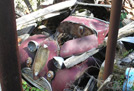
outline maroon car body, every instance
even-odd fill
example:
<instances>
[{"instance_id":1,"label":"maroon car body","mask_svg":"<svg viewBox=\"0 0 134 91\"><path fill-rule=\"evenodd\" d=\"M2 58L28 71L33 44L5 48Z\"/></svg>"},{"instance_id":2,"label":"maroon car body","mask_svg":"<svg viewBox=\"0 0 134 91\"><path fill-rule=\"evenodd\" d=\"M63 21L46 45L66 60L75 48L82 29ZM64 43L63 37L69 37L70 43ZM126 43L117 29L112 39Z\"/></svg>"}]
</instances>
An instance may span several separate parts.
<instances>
[{"instance_id":1,"label":"maroon car body","mask_svg":"<svg viewBox=\"0 0 134 91\"><path fill-rule=\"evenodd\" d=\"M60 24L60 25L57 30L60 32L65 32L69 33L78 37L81 37L76 39L70 40L68 41L63 44L60 51L60 56L65 57L71 56L72 55L76 55L84 52L89 50L93 48L96 48L99 44L103 43L103 41L105 37L108 33L108 28L109 30L108 24L97 19L93 19L82 17L71 16L67 18ZM83 35L81 32L79 35L79 26L82 26L83 28Z\"/></svg>"},{"instance_id":2,"label":"maroon car body","mask_svg":"<svg viewBox=\"0 0 134 91\"><path fill-rule=\"evenodd\" d=\"M90 66L96 65L95 64L94 58L89 58L83 62L69 69L66 68L62 69L56 69L56 71L53 63L52 60L54 56L59 56L66 57L71 56L76 54L80 54L89 50L93 48L97 48L99 44L101 44L103 41L108 32L108 24L104 22L97 19L93 19L87 18L70 16L61 23L61 25L56 29L60 29L57 31L64 32L61 27L62 27L62 23L68 22L71 23L77 24L76 26L77 28L77 25L86 27L86 30L90 29L91 30L89 35L85 36L82 35L77 38L66 42L61 46L60 53L57 52L59 51L57 42L49 37L48 38L44 35L35 35L30 37L26 40L19 46L20 58L21 67L23 68L26 67L26 62L29 56L30 57L34 60L35 52L30 52L27 47L29 42L32 40L33 40L39 43L40 44L45 44L48 46L48 50L50 51L48 59L45 65L43 70L40 72L39 76L42 76L46 78L47 73L49 70L54 71L55 75L53 79L52 78L51 83L53 91L62 91L70 86L68 85L71 84L77 80L88 68Z\"/></svg>"},{"instance_id":3,"label":"maroon car body","mask_svg":"<svg viewBox=\"0 0 134 91\"><path fill-rule=\"evenodd\" d=\"M80 26L83 26L89 29L94 33L96 33L98 40L98 44L101 44L108 33L109 29L109 24L101 20L95 18L91 19L93 18L79 17L74 16L70 16L67 18L62 22L61 21L61 25L64 23L71 23L72 26L71 28L74 29L72 27L76 27L72 24L76 24ZM62 30L60 30L60 27L63 27L61 26L59 26L59 30L57 30L62 32ZM63 30L65 30L64 28ZM76 31L75 29L74 31Z\"/></svg>"}]
</instances>

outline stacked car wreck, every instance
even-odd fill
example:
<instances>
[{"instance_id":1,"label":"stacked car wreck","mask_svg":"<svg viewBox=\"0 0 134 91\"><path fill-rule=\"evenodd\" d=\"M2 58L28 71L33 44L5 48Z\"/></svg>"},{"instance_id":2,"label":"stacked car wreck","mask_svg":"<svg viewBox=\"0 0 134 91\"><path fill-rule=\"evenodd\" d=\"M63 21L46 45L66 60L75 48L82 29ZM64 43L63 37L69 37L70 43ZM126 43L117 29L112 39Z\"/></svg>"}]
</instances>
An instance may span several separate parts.
<instances>
[{"instance_id":1,"label":"stacked car wreck","mask_svg":"<svg viewBox=\"0 0 134 91\"><path fill-rule=\"evenodd\" d=\"M106 79L103 84L102 78L104 67L105 53L107 42L107 37L109 30L109 16L111 5L106 5L101 3L107 3L102 0L95 0L96 2L94 4L89 2L87 3L79 2L75 0L68 0L70 1L65 1L55 4L49 6L38 11L31 13L31 16L36 16L28 19L27 20L28 15L18 18L17 21L18 29L21 29L21 27L30 27L26 32L27 34L21 33L27 29L18 30L18 34L20 39L19 42L19 47L20 61L22 72L22 76L24 81L31 86L35 87L43 91L98 91L102 91L105 89L114 89L118 90L127 89L125 87L128 82L124 80L128 79L124 77L125 71L126 69L126 76L129 75L128 70L132 69L127 67L123 68L125 63L127 58L123 59L126 55L123 58L122 56L125 52L128 56L129 53L133 52L132 42L130 42L131 38L125 37L132 35L133 26L133 22L125 26L121 24L121 27L119 31L118 37L116 54L115 61L114 71L112 75L109 76L110 80L105 83ZM112 88L116 84L109 81L115 81L120 75L124 76L120 79L116 80L123 80L123 82L119 86L123 87ZM67 6L61 8L55 9L51 11L52 7L60 7L62 4ZM132 45L128 48L127 47L128 45ZM107 86L110 84L111 88ZM100 14L101 11L104 14ZM68 4L69 2L70 5L65 5ZM129 85L128 87L133 87ZM131 65L132 59L130 63ZM38 14L37 16L34 15ZM124 37L124 39L121 38ZM131 67L133 66L128 66Z\"/></svg>"},{"instance_id":2,"label":"stacked car wreck","mask_svg":"<svg viewBox=\"0 0 134 91\"><path fill-rule=\"evenodd\" d=\"M99 62L93 57L86 58L86 60L82 59L80 63L75 60L77 62L70 61L67 65L67 58L64 62L64 59L71 56L80 55L93 49L98 47L103 41L108 32L108 24L103 22L96 19L85 18L83 17L69 16L68 18L63 21L57 29L56 33L53 35L49 37L45 37L45 35L34 35L30 37L26 40L20 45L21 61L22 67L26 67L27 63L29 63L29 62L28 58L31 57L33 64L32 66L31 64L31 69L35 78L41 77L45 77L45 78L50 80L52 84L53 91L62 91L70 85L72 84L84 74L88 69L88 67L96 65L96 61L99 65ZM62 42L62 38L65 38L66 36L71 37L73 38L63 43L63 45L58 45ZM50 79L49 75L51 70L54 76ZM65 36L61 36L62 33L67 35ZM71 67L68 64L75 64L71 66ZM58 33L60 35L54 35ZM63 62L65 64L60 64ZM39 48L43 47L42 48L42 49Z\"/></svg>"}]
</instances>

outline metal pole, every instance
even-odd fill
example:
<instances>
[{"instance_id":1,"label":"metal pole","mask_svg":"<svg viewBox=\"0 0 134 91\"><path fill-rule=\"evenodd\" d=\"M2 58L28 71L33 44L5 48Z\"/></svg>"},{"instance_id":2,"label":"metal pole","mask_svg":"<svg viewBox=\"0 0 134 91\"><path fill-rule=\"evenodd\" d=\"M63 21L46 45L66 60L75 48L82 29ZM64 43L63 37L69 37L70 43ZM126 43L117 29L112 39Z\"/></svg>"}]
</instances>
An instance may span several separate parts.
<instances>
[{"instance_id":1,"label":"metal pole","mask_svg":"<svg viewBox=\"0 0 134 91\"><path fill-rule=\"evenodd\" d=\"M115 56L115 52L117 40L118 30L119 28L120 16L122 4L122 0L112 0L111 17L110 15L110 24L109 28L108 41L106 52L106 57L105 62L104 73L103 78L104 80L108 78L107 77L111 74L112 74L113 70L114 60Z\"/></svg>"},{"instance_id":2,"label":"metal pole","mask_svg":"<svg viewBox=\"0 0 134 91\"><path fill-rule=\"evenodd\" d=\"M22 87L20 71L19 58L17 38L16 28L15 15L14 4L14 0L0 0L0 80L2 91L22 91Z\"/></svg>"}]
</instances>

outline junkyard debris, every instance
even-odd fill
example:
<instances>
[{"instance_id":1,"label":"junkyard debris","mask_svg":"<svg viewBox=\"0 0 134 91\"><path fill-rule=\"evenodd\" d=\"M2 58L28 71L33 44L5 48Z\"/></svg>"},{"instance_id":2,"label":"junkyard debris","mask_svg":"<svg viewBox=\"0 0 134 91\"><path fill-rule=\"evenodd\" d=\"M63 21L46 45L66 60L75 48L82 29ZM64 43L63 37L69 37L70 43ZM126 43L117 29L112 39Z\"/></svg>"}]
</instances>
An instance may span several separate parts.
<instances>
[{"instance_id":1,"label":"junkyard debris","mask_svg":"<svg viewBox=\"0 0 134 91\"><path fill-rule=\"evenodd\" d=\"M32 33L26 32L30 36L25 40L22 36L22 41L19 46L21 63L22 68L28 67L31 72L32 76L28 79L29 75L24 76L28 82L30 78L34 79L33 74L36 74L31 69L37 70L38 75L36 79L38 80L43 77L48 80L52 87L53 91L85 91L83 90L96 91L101 89L116 90L120 90L124 89L123 86L123 82L125 81L125 77L123 74L125 73L125 69L129 67L133 67L133 40L133 19L130 12L133 12L132 7L133 7L130 0L124 0L120 19L118 19L120 22L120 26L119 33L117 39L119 39L116 47L111 44L110 44L112 48L107 49L111 49L115 47L115 59L113 72L113 76L107 83L107 79L102 81L102 76L104 71L104 67L99 66L104 62L105 58L105 52L107 44L107 35L110 35L109 28L109 13L111 10L111 2L115 2L110 0L92 0L88 1L84 0L78 1L74 0L70 1L61 0L57 0L54 2L62 2L57 4L47 6L43 6L42 9L28 15L26 15L31 17L31 15L35 14L32 20L24 21L18 25L22 25L18 28L27 27L31 23L36 22L37 26L30 32ZM40 47L44 44L48 46L49 53L47 55L45 52L38 56L40 60L37 59L36 56L40 51L41 53ZM36 41L39 47L35 47L36 42L29 46L30 41ZM60 5L69 3L69 2L73 2L65 6L62 5L61 8L56 8ZM97 83L103 84L101 86L97 88ZM118 23L116 18L114 24ZM37 15L37 12L42 13L42 14ZM29 57L33 61L29 62ZM31 49L35 50L32 53ZM51 7L55 7L55 9L51 10L53 8ZM50 10L49 12L43 10ZM127 5L131 7L131 8L128 8ZM44 13L43 13L39 11L44 11ZM113 28L118 26L112 26ZM114 32L113 35L117 35ZM37 81L31 81L32 83ZM97 76L99 72L99 77ZM33 66L36 64L36 67Z\"/></svg>"}]
</instances>

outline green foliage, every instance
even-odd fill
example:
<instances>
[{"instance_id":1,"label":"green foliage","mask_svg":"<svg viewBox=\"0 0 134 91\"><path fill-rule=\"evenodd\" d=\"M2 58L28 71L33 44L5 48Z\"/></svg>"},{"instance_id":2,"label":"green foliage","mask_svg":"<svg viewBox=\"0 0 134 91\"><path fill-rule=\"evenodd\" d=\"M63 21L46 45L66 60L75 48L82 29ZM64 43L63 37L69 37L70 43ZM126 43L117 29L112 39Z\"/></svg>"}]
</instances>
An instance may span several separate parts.
<instances>
[{"instance_id":1,"label":"green foliage","mask_svg":"<svg viewBox=\"0 0 134 91\"><path fill-rule=\"evenodd\" d=\"M121 15L120 19L123 20L125 18L126 18L127 13L126 12L122 12L124 13L121 13Z\"/></svg>"},{"instance_id":2,"label":"green foliage","mask_svg":"<svg viewBox=\"0 0 134 91\"><path fill-rule=\"evenodd\" d=\"M132 48L131 50L127 51L124 53L123 52L123 57L125 57L129 54L134 51Z\"/></svg>"},{"instance_id":3,"label":"green foliage","mask_svg":"<svg viewBox=\"0 0 134 91\"><path fill-rule=\"evenodd\" d=\"M122 86L123 86L124 80L125 80L125 76L123 75L121 75L119 80L118 81L119 85Z\"/></svg>"},{"instance_id":4,"label":"green foliage","mask_svg":"<svg viewBox=\"0 0 134 91\"><path fill-rule=\"evenodd\" d=\"M134 91L134 86L133 85L131 89L133 90L131 91Z\"/></svg>"},{"instance_id":5,"label":"green foliage","mask_svg":"<svg viewBox=\"0 0 134 91\"><path fill-rule=\"evenodd\" d=\"M122 91L124 81L126 80L125 75L119 74L113 74L113 77L110 83L111 83L109 86L109 87L108 91L110 90L111 91Z\"/></svg>"},{"instance_id":6,"label":"green foliage","mask_svg":"<svg viewBox=\"0 0 134 91\"><path fill-rule=\"evenodd\" d=\"M41 90L35 87L30 87L27 83L27 82L23 80L22 82L22 86L24 91L49 91L47 90L42 90L44 89Z\"/></svg>"}]
</instances>

